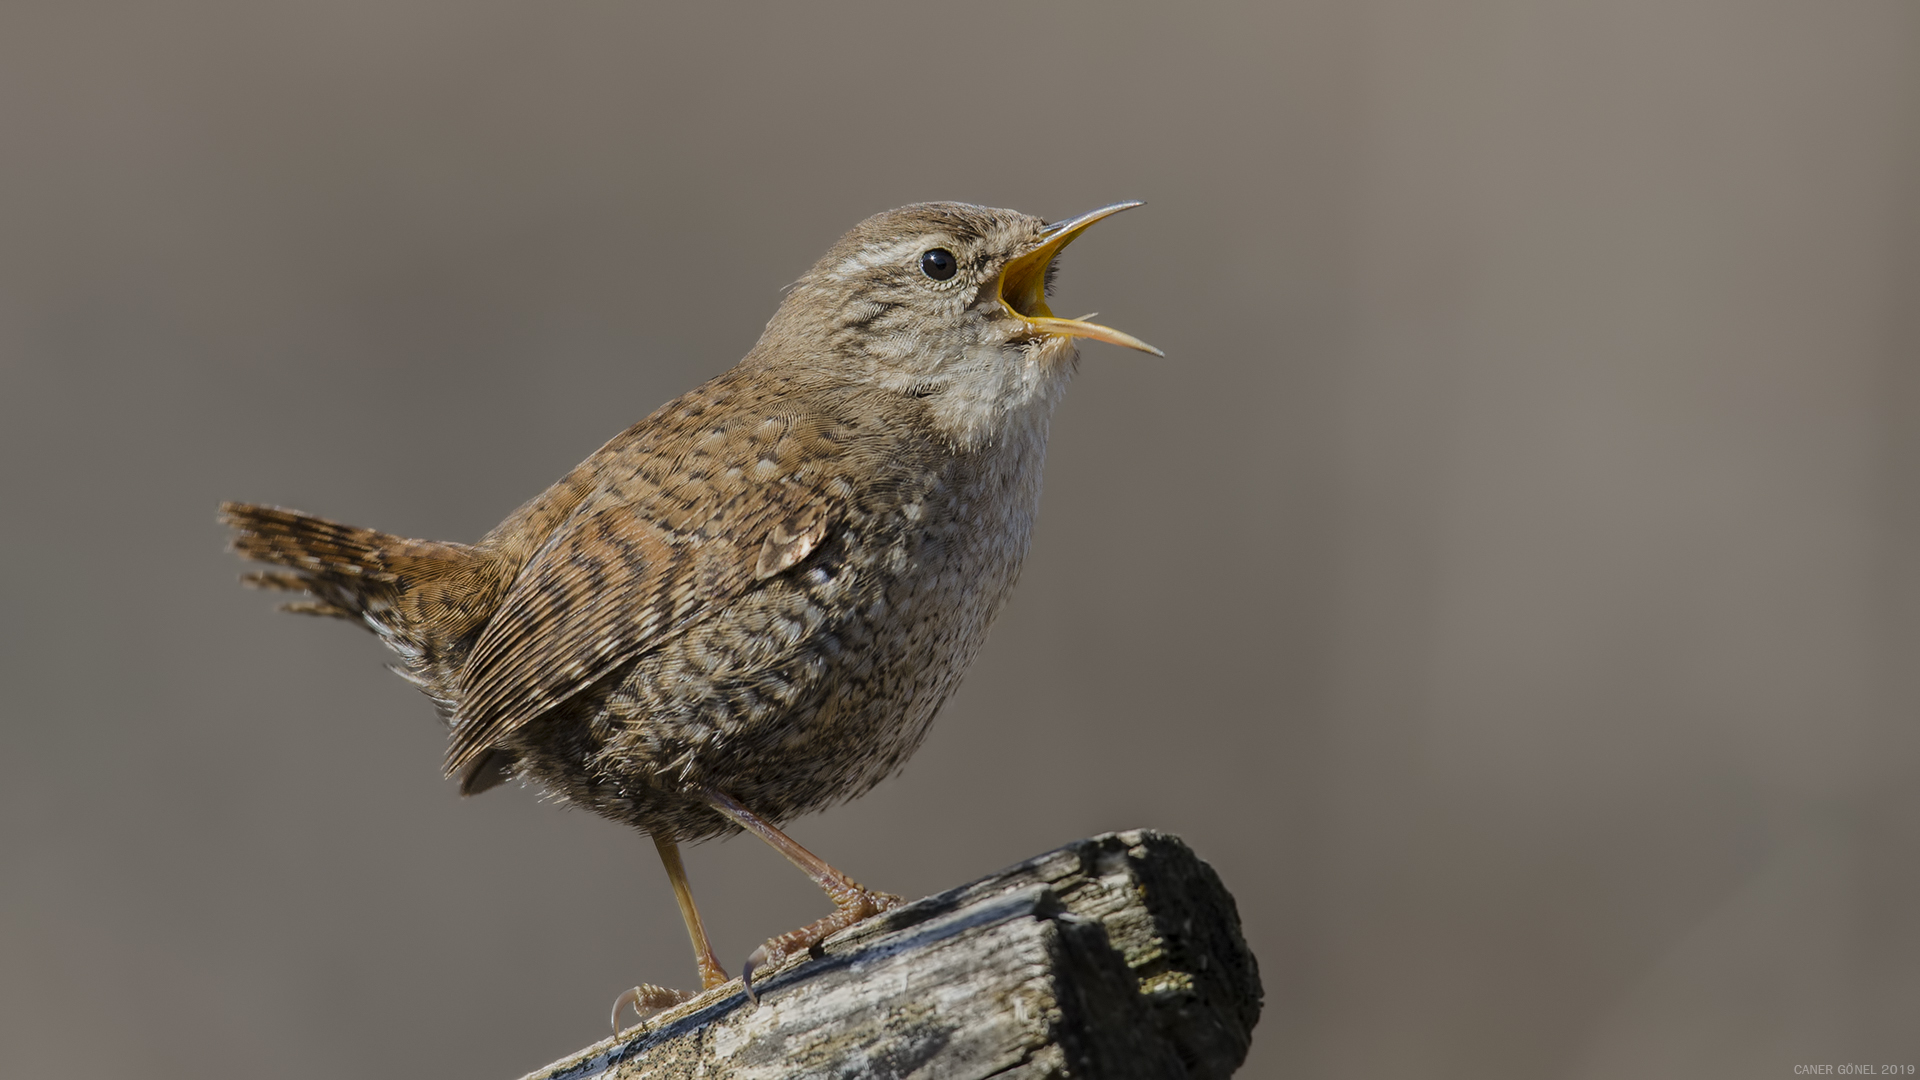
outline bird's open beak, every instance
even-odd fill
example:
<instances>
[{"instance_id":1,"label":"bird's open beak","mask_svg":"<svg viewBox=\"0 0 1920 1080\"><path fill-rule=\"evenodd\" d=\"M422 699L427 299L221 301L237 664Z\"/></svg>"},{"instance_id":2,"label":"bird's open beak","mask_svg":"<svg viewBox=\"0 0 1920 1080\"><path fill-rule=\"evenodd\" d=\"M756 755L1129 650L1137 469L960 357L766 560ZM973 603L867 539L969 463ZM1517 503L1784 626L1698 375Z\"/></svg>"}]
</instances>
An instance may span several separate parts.
<instances>
[{"instance_id":1,"label":"bird's open beak","mask_svg":"<svg viewBox=\"0 0 1920 1080\"><path fill-rule=\"evenodd\" d=\"M1058 254L1092 224L1116 213L1143 204L1136 201L1115 204L1098 209L1066 222L1049 226L1045 240L1033 249L1008 261L1000 277L1000 300L1010 314L1027 324L1037 333L1093 339L1163 356L1160 350L1126 333L1081 319L1065 319L1054 316L1046 303L1045 286L1048 268Z\"/></svg>"}]
</instances>

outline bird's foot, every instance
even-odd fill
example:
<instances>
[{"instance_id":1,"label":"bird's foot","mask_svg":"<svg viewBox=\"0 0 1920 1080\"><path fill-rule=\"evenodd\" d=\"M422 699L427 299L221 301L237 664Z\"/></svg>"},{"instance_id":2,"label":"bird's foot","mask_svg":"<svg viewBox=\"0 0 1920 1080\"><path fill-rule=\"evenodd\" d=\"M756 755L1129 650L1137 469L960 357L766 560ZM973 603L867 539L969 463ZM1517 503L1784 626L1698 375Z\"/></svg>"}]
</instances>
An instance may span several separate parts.
<instances>
[{"instance_id":1,"label":"bird's foot","mask_svg":"<svg viewBox=\"0 0 1920 1080\"><path fill-rule=\"evenodd\" d=\"M856 885L835 895L836 910L831 914L808 925L768 940L750 954L743 967L742 982L748 998L758 1004L753 982L753 973L757 970L773 967L801 952L817 952L821 943L830 936L875 915L899 906L903 902L900 896L873 891Z\"/></svg>"},{"instance_id":2,"label":"bird's foot","mask_svg":"<svg viewBox=\"0 0 1920 1080\"><path fill-rule=\"evenodd\" d=\"M630 1006L639 1018L640 1026L644 1028L646 1019L649 1015L690 1000L696 996L695 992L678 990L651 984L642 984L620 994L613 1005L611 1020L614 1034L617 1038L623 1031L619 1021L622 1010Z\"/></svg>"}]
</instances>

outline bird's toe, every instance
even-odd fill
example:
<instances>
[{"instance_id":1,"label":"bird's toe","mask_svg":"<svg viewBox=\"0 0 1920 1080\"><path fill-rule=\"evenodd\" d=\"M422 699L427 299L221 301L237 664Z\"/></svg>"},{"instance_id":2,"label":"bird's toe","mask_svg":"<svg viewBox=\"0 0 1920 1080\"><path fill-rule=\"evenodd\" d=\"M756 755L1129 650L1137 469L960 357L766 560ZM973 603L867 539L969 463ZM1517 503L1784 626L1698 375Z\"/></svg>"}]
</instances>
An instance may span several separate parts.
<instances>
[{"instance_id":1,"label":"bird's toe","mask_svg":"<svg viewBox=\"0 0 1920 1080\"><path fill-rule=\"evenodd\" d=\"M620 994L614 1003L611 1014L611 1022L614 1035L619 1036L623 1031L619 1021L622 1010L631 1007L640 1021L640 1026L644 1029L647 1016L691 999L695 996L694 992L673 989L652 984L641 984Z\"/></svg>"}]
</instances>

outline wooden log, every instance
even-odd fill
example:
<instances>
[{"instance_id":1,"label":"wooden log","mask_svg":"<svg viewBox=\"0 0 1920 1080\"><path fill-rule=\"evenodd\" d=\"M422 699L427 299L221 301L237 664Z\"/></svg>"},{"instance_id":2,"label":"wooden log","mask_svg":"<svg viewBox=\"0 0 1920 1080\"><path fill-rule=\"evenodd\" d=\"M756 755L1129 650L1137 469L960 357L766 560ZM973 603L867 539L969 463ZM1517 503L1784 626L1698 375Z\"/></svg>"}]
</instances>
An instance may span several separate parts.
<instances>
[{"instance_id":1,"label":"wooden log","mask_svg":"<svg viewBox=\"0 0 1920 1080\"><path fill-rule=\"evenodd\" d=\"M1209 1078L1229 1076L1244 1059L1262 1002L1257 965L1242 936L1235 904L1215 873L1176 836L1135 830L1082 840L854 926L828 940L818 956L798 958L756 980L760 1004L749 1003L735 981L649 1019L648 1023L529 1075L525 1080L676 1080L680 1078L909 1077L927 1080L1079 1078Z\"/></svg>"}]
</instances>

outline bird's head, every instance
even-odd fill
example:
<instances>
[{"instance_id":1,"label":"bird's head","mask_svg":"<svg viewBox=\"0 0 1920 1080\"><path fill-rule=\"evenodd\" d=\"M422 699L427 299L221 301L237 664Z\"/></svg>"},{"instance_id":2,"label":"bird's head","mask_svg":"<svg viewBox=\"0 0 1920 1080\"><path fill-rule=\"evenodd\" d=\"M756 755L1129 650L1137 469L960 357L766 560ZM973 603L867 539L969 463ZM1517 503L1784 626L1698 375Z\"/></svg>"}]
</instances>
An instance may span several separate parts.
<instances>
[{"instance_id":1,"label":"bird's head","mask_svg":"<svg viewBox=\"0 0 1920 1080\"><path fill-rule=\"evenodd\" d=\"M875 215L852 229L794 286L750 359L772 364L798 361L825 365L844 376L926 399L937 421L959 440L972 443L1001 426L999 420L1030 408L1051 409L1072 370L1076 339L1087 338L1161 355L1159 350L1123 332L1083 319L1057 318L1046 298L1060 252L1095 222L1140 203L1118 203L1054 225L1030 215L960 203L921 203Z\"/></svg>"}]
</instances>

